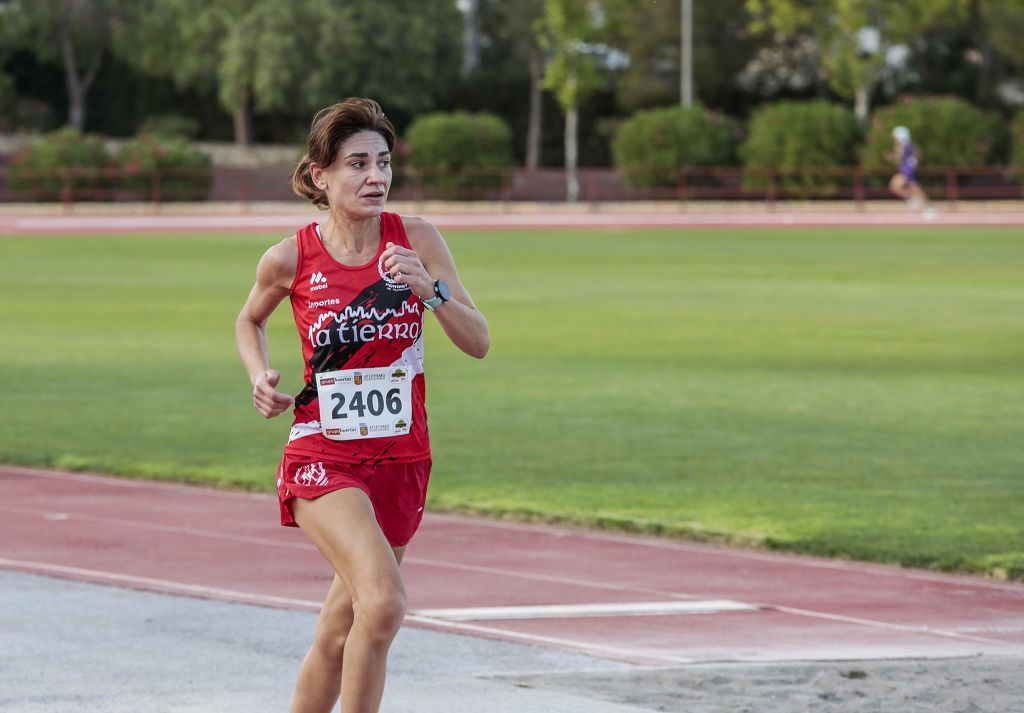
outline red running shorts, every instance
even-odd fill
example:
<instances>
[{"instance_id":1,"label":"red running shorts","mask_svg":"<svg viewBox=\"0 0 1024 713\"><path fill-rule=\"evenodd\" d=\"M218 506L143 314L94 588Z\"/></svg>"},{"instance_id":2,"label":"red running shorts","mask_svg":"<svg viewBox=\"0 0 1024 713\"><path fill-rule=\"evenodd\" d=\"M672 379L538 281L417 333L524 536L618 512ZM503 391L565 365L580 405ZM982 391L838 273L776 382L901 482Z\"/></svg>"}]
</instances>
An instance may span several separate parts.
<instances>
[{"instance_id":1,"label":"red running shorts","mask_svg":"<svg viewBox=\"0 0 1024 713\"><path fill-rule=\"evenodd\" d=\"M298 527L289 506L295 498L314 499L333 491L353 487L363 490L371 500L379 526L392 547L408 545L422 520L431 465L431 459L402 464L386 463L365 465L316 459L312 457L284 455L278 470L277 484L282 526Z\"/></svg>"}]
</instances>

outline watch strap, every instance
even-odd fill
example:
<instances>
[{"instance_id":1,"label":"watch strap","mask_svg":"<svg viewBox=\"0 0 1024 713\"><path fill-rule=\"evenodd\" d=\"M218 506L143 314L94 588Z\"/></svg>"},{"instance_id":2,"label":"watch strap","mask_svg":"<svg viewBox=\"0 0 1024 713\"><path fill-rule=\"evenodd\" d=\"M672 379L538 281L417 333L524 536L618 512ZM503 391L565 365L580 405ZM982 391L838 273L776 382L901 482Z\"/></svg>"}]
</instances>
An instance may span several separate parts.
<instances>
[{"instance_id":1,"label":"watch strap","mask_svg":"<svg viewBox=\"0 0 1024 713\"><path fill-rule=\"evenodd\" d=\"M428 299L421 300L425 307L431 311L432 311L437 307L444 303L445 300L441 297L436 295Z\"/></svg>"}]
</instances>

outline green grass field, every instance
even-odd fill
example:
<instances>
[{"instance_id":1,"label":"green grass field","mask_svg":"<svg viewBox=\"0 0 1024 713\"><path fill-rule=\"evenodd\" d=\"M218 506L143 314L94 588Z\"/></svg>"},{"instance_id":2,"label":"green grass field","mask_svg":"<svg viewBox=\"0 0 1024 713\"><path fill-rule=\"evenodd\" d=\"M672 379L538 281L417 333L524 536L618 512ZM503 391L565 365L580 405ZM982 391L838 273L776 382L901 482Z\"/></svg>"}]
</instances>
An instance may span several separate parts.
<instances>
[{"instance_id":1,"label":"green grass field","mask_svg":"<svg viewBox=\"0 0 1024 713\"><path fill-rule=\"evenodd\" d=\"M427 348L428 399L435 464L430 503L435 507L678 535L813 553L1024 578L1024 235L1008 229L834 230L559 231L452 233L448 237L465 282L491 323L493 351L482 363L458 354L431 322ZM0 239L0 461L222 484L270 491L289 417L264 422L250 406L250 386L234 352L233 321L253 279L256 261L275 236L200 235ZM271 359L294 394L300 387L299 343L286 305L270 322Z\"/></svg>"}]
</instances>

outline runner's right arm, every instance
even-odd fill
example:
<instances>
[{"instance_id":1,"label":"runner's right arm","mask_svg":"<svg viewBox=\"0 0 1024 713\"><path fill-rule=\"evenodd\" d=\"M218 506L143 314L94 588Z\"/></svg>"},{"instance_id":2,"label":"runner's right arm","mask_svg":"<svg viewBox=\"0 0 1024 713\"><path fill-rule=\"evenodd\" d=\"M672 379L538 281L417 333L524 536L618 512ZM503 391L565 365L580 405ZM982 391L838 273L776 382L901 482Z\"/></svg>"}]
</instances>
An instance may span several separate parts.
<instances>
[{"instance_id":1,"label":"runner's right arm","mask_svg":"<svg viewBox=\"0 0 1024 713\"><path fill-rule=\"evenodd\" d=\"M256 281L236 321L236 341L243 364L253 385L253 405L266 418L275 417L293 405L294 398L276 390L281 374L276 370L270 369L266 339L266 322L274 310L289 294L297 265L297 250L294 238L289 238L268 249L259 262Z\"/></svg>"}]
</instances>

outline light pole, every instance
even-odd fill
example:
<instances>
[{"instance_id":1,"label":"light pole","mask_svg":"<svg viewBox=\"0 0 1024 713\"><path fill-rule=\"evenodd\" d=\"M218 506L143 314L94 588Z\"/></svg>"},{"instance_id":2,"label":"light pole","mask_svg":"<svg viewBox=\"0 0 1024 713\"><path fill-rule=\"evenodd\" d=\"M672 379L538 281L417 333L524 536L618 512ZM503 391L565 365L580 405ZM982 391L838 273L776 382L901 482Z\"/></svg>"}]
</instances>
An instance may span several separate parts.
<instances>
[{"instance_id":1,"label":"light pole","mask_svg":"<svg viewBox=\"0 0 1024 713\"><path fill-rule=\"evenodd\" d=\"M693 101L692 37L692 0L681 0L681 54L680 63L681 85L681 105L687 108L691 106Z\"/></svg>"}]
</instances>

